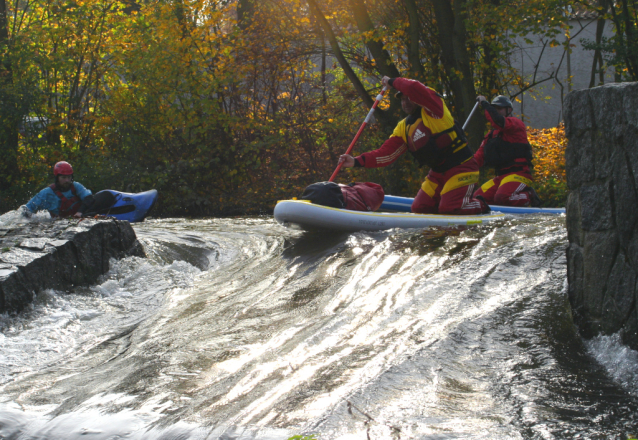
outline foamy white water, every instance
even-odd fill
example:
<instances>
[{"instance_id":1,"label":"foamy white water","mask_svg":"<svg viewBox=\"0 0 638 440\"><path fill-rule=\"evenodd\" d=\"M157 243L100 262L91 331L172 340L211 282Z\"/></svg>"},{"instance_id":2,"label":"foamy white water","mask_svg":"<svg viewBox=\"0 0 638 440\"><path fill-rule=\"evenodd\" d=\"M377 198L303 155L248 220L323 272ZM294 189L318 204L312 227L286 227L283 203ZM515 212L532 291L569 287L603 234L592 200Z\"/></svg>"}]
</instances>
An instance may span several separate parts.
<instances>
[{"instance_id":1,"label":"foamy white water","mask_svg":"<svg viewBox=\"0 0 638 440\"><path fill-rule=\"evenodd\" d=\"M496 225L452 233L440 230L337 234L305 234L284 229L268 218L151 221L135 227L149 259L132 258L113 263L111 270L96 286L65 292L44 292L28 313L2 319L0 435L27 438L194 438L284 439L294 434L317 433L322 439L457 438L495 439L538 438L621 438L636 421L635 357L609 341L582 342L572 323L565 288L566 270L564 217L513 218ZM618 360L608 365L595 360L593 353Z\"/></svg>"}]
</instances>

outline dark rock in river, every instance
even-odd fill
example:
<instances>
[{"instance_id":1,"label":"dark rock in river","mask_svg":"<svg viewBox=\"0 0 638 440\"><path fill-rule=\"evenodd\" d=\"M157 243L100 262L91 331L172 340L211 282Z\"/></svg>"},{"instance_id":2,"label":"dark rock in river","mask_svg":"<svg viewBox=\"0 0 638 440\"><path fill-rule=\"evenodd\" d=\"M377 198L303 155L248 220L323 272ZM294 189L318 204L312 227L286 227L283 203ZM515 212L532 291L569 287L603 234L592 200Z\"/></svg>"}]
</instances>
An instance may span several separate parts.
<instances>
[{"instance_id":1,"label":"dark rock in river","mask_svg":"<svg viewBox=\"0 0 638 440\"><path fill-rule=\"evenodd\" d=\"M93 284L98 277L108 271L110 258L120 258L131 255L144 256L144 251L128 221L86 219L80 222L76 220L62 220L44 223L30 223L19 227L5 228L0 227L0 312L12 312L21 310L32 301L36 293L47 288L64 289L72 286Z\"/></svg>"},{"instance_id":2,"label":"dark rock in river","mask_svg":"<svg viewBox=\"0 0 638 440\"><path fill-rule=\"evenodd\" d=\"M638 278L638 83L622 83L571 92L565 99L565 126L568 143L566 154L567 183L571 191L567 202L568 258L569 297L575 321L584 337L592 337L598 334L610 334L621 332L624 343L638 350L638 290L636 285Z\"/></svg>"}]
</instances>

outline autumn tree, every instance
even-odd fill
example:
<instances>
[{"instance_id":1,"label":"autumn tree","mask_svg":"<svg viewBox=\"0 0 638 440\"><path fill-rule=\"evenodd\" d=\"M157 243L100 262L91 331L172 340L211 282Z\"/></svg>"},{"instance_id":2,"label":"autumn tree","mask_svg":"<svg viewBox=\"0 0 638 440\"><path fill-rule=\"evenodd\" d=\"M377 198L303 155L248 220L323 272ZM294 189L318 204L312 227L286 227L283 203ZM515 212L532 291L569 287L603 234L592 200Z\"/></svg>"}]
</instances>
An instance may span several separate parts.
<instances>
[{"instance_id":1,"label":"autumn tree","mask_svg":"<svg viewBox=\"0 0 638 440\"><path fill-rule=\"evenodd\" d=\"M96 190L108 187L130 191L157 188L162 195L157 212L178 215L227 214L271 209L277 199L299 194L306 184L327 179L379 91L381 76L410 75L440 92L459 121L465 120L477 94L494 94L508 89L512 95L534 83L519 77L508 63L515 48L511 35L540 32L539 15L561 18L558 0L527 2L496 0L460 0L452 2L401 0L212 0L172 0L134 3L103 0L34 0L29 2L0 0L6 9L0 34L2 95L3 153L10 152L0 166L0 174L22 194L2 192L3 207L12 206L47 181L52 163L63 158L73 162L84 183ZM348 170L342 178L358 177L381 182L391 194L413 195L424 175L410 159L403 159L387 170ZM356 145L360 152L380 146L402 116L398 100L391 95L378 109L376 120ZM476 118L470 131L475 147L484 130L484 119Z\"/></svg>"},{"instance_id":2,"label":"autumn tree","mask_svg":"<svg viewBox=\"0 0 638 440\"><path fill-rule=\"evenodd\" d=\"M19 175L17 162L18 154L18 128L25 112L24 110L26 99L20 99L20 85L14 81L14 74L11 56L11 49L12 41L9 31L8 8L6 0L0 0L0 190L6 191L15 183Z\"/></svg>"},{"instance_id":3,"label":"autumn tree","mask_svg":"<svg viewBox=\"0 0 638 440\"><path fill-rule=\"evenodd\" d=\"M604 76L605 63L615 68L616 81L628 80L633 81L638 80L638 11L635 2L624 0L615 1L607 0L598 0L594 1L585 1L579 6L584 7L598 15L595 41L586 41L583 46L594 51L594 59L591 76L590 87L596 85L596 74L598 74L598 83L602 83ZM604 26L608 19L614 26L615 33L610 39L603 36Z\"/></svg>"}]
</instances>

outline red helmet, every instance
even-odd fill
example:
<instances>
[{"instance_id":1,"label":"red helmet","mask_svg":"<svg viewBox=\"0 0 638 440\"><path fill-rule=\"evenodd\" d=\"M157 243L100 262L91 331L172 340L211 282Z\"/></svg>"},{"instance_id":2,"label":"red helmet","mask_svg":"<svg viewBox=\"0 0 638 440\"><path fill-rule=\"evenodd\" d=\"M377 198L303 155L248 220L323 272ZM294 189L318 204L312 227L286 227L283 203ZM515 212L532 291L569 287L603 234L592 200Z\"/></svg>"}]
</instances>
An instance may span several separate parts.
<instances>
[{"instance_id":1,"label":"red helmet","mask_svg":"<svg viewBox=\"0 0 638 440\"><path fill-rule=\"evenodd\" d=\"M54 169L54 174L55 176L62 175L73 175L73 169L71 165L67 162L65 161L60 161L55 164Z\"/></svg>"}]
</instances>

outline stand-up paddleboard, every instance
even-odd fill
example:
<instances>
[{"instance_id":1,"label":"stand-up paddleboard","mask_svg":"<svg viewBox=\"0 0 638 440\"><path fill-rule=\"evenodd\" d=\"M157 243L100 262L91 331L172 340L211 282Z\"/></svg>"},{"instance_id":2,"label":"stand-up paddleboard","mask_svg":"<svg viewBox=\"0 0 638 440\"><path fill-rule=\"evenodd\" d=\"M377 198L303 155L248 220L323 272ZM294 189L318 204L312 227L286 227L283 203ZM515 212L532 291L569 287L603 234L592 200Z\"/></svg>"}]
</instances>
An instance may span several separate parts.
<instances>
[{"instance_id":1,"label":"stand-up paddleboard","mask_svg":"<svg viewBox=\"0 0 638 440\"><path fill-rule=\"evenodd\" d=\"M543 214L565 214L565 208L549 208L527 207L516 207L496 205L489 205L493 212L497 212L509 214L534 214L538 213ZM386 195L380 209L386 211L407 212L411 212L411 206L413 202L413 198L393 196Z\"/></svg>"},{"instance_id":2,"label":"stand-up paddleboard","mask_svg":"<svg viewBox=\"0 0 638 440\"><path fill-rule=\"evenodd\" d=\"M319 229L351 232L364 230L369 231L376 231L397 228L425 228L431 226L460 226L477 225L504 218L504 214L487 214L471 216L377 212L365 212L340 209L314 204L305 200L284 200L278 202L274 210L274 216L277 222L285 226L298 227L305 230L315 230Z\"/></svg>"},{"instance_id":3,"label":"stand-up paddleboard","mask_svg":"<svg viewBox=\"0 0 638 440\"><path fill-rule=\"evenodd\" d=\"M115 218L121 220L126 220L130 222L140 222L144 220L157 200L158 196L157 190L151 190L139 193L129 193L110 190L104 190L99 192L94 195L95 199L101 201L100 206L110 206L107 208L103 208L96 212L90 214L97 214Z\"/></svg>"}]
</instances>

